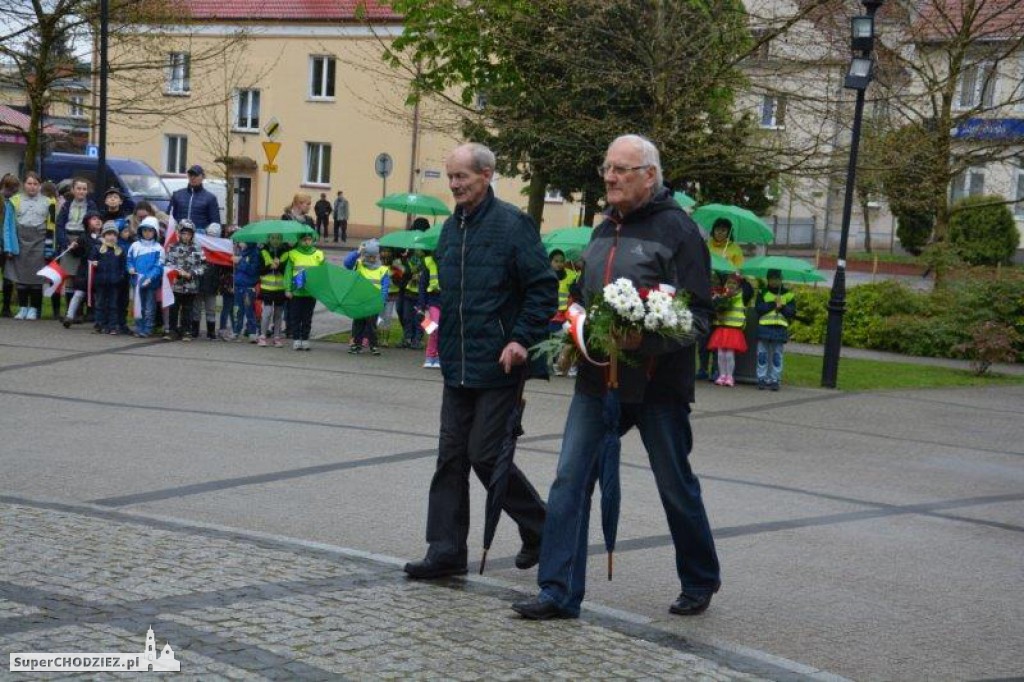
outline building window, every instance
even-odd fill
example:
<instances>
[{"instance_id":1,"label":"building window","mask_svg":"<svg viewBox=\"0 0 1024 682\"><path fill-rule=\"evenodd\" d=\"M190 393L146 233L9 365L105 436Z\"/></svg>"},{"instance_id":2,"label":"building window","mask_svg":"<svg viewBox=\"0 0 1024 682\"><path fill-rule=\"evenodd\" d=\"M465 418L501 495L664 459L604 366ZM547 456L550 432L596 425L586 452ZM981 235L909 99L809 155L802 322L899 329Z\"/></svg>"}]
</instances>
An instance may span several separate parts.
<instances>
[{"instance_id":1,"label":"building window","mask_svg":"<svg viewBox=\"0 0 1024 682\"><path fill-rule=\"evenodd\" d=\"M564 203L564 198L560 190L553 188L548 187L546 191L545 198L545 202L550 203Z\"/></svg>"},{"instance_id":2,"label":"building window","mask_svg":"<svg viewBox=\"0 0 1024 682\"><path fill-rule=\"evenodd\" d=\"M313 56L310 60L310 97L316 99L330 99L335 97L335 58L323 56Z\"/></svg>"},{"instance_id":3,"label":"building window","mask_svg":"<svg viewBox=\"0 0 1024 682\"><path fill-rule=\"evenodd\" d=\"M236 111L235 128L238 130L253 131L258 131L260 124L260 91L257 89L242 89L237 91L236 96Z\"/></svg>"},{"instance_id":4,"label":"building window","mask_svg":"<svg viewBox=\"0 0 1024 682\"><path fill-rule=\"evenodd\" d=\"M980 61L975 63L964 65L957 84L956 99L956 109L969 109L977 107L993 107L996 76L994 63L986 61Z\"/></svg>"},{"instance_id":5,"label":"building window","mask_svg":"<svg viewBox=\"0 0 1024 682\"><path fill-rule=\"evenodd\" d=\"M306 163L305 184L324 185L330 185L331 149L331 145L323 143L314 143L306 142Z\"/></svg>"},{"instance_id":6,"label":"building window","mask_svg":"<svg viewBox=\"0 0 1024 682\"><path fill-rule=\"evenodd\" d=\"M189 53L183 52L171 52L168 56L167 78L166 91L169 93L182 94L186 94L190 92L190 57Z\"/></svg>"},{"instance_id":7,"label":"building window","mask_svg":"<svg viewBox=\"0 0 1024 682\"><path fill-rule=\"evenodd\" d=\"M968 196L978 196L984 194L985 188L985 181L984 168L968 168L955 176L951 184L951 202L954 203Z\"/></svg>"},{"instance_id":8,"label":"building window","mask_svg":"<svg viewBox=\"0 0 1024 682\"><path fill-rule=\"evenodd\" d=\"M760 124L762 128L783 128L785 124L785 108L786 102L785 97L776 95L764 95L762 100Z\"/></svg>"},{"instance_id":9,"label":"building window","mask_svg":"<svg viewBox=\"0 0 1024 682\"><path fill-rule=\"evenodd\" d=\"M187 136L181 135L165 135L165 173L185 174L187 167Z\"/></svg>"},{"instance_id":10,"label":"building window","mask_svg":"<svg viewBox=\"0 0 1024 682\"><path fill-rule=\"evenodd\" d=\"M74 95L69 98L69 116L76 118L85 118L85 98L81 95Z\"/></svg>"},{"instance_id":11,"label":"building window","mask_svg":"<svg viewBox=\"0 0 1024 682\"><path fill-rule=\"evenodd\" d=\"M1014 215L1020 219L1024 219L1024 168L1016 170L1015 195L1015 203L1013 207Z\"/></svg>"}]
</instances>

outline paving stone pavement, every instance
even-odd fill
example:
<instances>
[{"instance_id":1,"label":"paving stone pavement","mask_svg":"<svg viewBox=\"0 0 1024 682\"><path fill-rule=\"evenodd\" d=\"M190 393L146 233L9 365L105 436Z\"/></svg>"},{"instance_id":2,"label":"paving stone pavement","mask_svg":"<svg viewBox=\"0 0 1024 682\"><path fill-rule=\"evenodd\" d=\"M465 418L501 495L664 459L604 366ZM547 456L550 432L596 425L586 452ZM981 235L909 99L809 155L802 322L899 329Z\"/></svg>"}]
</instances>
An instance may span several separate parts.
<instances>
[{"instance_id":1,"label":"paving stone pavement","mask_svg":"<svg viewBox=\"0 0 1024 682\"><path fill-rule=\"evenodd\" d=\"M384 679L507 680L540 679L706 680L811 679L815 671L795 669L775 662L694 644L669 633L589 611L579 620L529 624L508 611L509 589L471 578L429 583L407 581L394 561L363 557L334 548L76 505L7 497L0 499L0 652L141 652L147 627L155 630L158 649L170 642L186 679Z\"/></svg>"}]
</instances>

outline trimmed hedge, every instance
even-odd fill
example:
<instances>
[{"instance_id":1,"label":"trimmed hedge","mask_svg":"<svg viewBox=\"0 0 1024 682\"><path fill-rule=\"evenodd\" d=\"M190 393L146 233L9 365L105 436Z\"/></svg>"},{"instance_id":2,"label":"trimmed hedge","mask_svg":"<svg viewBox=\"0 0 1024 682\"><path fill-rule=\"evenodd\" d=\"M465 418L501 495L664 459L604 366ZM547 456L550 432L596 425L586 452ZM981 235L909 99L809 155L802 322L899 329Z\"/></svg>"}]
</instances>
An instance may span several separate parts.
<instances>
[{"instance_id":1,"label":"trimmed hedge","mask_svg":"<svg viewBox=\"0 0 1024 682\"><path fill-rule=\"evenodd\" d=\"M971 329L978 323L990 321L1006 324L1024 334L1024 275L1015 272L1003 274L1001 279L985 279L977 273L968 273L960 278L951 278L942 289L930 293L916 291L897 281L884 281L851 287L847 291L843 330L843 344L852 347L896 352L909 355L936 357L963 357L963 351L955 347L971 340ZM797 318L789 328L792 341L820 344L824 342L830 291L824 288L795 287ZM1024 343L1017 350L1024 353Z\"/></svg>"}]
</instances>

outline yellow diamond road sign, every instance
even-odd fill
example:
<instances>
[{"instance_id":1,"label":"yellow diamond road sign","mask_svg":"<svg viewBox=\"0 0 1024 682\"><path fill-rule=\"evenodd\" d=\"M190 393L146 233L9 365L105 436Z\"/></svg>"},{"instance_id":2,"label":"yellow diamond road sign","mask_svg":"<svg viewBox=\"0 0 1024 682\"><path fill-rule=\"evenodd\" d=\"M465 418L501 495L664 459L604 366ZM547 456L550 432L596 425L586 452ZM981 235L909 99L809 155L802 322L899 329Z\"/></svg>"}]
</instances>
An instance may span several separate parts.
<instances>
[{"instance_id":1,"label":"yellow diamond road sign","mask_svg":"<svg viewBox=\"0 0 1024 682\"><path fill-rule=\"evenodd\" d=\"M273 164L280 149L282 143L270 141L264 141L262 144L268 164Z\"/></svg>"},{"instance_id":2,"label":"yellow diamond road sign","mask_svg":"<svg viewBox=\"0 0 1024 682\"><path fill-rule=\"evenodd\" d=\"M278 172L278 165L269 163L263 165L262 168L265 172L274 173Z\"/></svg>"}]
</instances>

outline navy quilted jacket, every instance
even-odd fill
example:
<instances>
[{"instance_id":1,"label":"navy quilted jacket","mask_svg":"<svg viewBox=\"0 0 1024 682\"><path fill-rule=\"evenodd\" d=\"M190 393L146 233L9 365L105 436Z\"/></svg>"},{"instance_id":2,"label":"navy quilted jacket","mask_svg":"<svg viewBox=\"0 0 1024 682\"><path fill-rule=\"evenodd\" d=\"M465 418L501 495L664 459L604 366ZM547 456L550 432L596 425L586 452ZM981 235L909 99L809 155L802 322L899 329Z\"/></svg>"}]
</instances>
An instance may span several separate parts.
<instances>
[{"instance_id":1,"label":"navy quilted jacket","mask_svg":"<svg viewBox=\"0 0 1024 682\"><path fill-rule=\"evenodd\" d=\"M496 388L516 384L518 373L506 374L498 362L502 349L512 340L528 348L547 337L548 321L557 309L557 280L544 250L534 221L515 206L494 197L492 190L488 189L488 196L469 217L460 207L445 223L435 252L441 293L439 352L446 385L473 388Z\"/></svg>"}]
</instances>

